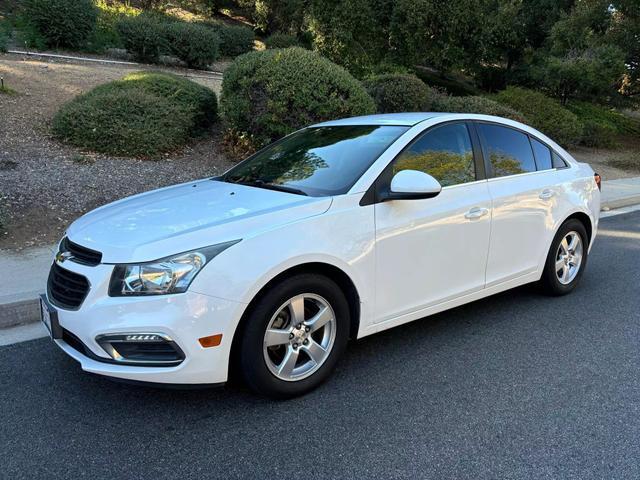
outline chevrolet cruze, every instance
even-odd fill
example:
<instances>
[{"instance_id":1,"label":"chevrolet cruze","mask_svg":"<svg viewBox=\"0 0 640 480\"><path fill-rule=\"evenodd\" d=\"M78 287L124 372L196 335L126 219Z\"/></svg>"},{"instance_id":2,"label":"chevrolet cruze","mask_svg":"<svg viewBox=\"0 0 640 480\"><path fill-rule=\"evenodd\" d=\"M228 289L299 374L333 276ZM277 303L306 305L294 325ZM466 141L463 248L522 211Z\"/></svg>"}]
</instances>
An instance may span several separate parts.
<instances>
[{"instance_id":1,"label":"chevrolet cruze","mask_svg":"<svg viewBox=\"0 0 640 480\"><path fill-rule=\"evenodd\" d=\"M86 214L71 225L59 245L41 302L42 318L56 344L77 361L85 371L131 381L184 385L225 383L232 367L254 390L280 399L312 390L329 376L349 343L347 342L527 283L538 282L549 294L560 295L571 292L581 279L597 229L600 206L600 179L589 166L578 162L550 138L523 124L496 117L466 114L405 113L358 117L327 122L301 129L263 149L220 176L160 189L114 202Z\"/></svg>"}]
</instances>

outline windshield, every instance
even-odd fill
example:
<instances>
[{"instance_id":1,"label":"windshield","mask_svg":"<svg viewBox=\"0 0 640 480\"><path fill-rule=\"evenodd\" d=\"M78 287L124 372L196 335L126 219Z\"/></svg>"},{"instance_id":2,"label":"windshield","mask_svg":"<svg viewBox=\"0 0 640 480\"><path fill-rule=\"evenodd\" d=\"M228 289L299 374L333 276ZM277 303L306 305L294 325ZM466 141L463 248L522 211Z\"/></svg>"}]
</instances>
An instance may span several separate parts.
<instances>
[{"instance_id":1,"label":"windshield","mask_svg":"<svg viewBox=\"0 0 640 480\"><path fill-rule=\"evenodd\" d=\"M295 133L265 148L227 172L220 180L227 182L245 184L263 188L268 188L306 195L315 196L337 195L346 193L360 177L385 150L403 133L410 127L402 126L374 126L356 125L354 126L341 126L308 128Z\"/></svg>"}]
</instances>

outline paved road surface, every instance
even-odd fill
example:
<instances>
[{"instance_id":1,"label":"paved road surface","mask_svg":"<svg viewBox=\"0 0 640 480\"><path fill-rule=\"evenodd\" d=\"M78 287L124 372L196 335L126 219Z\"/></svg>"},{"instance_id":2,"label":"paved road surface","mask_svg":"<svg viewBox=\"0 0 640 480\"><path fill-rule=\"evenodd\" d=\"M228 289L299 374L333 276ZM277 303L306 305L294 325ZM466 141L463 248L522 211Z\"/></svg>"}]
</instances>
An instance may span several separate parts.
<instances>
[{"instance_id":1,"label":"paved road surface","mask_svg":"<svg viewBox=\"0 0 640 480\"><path fill-rule=\"evenodd\" d=\"M640 211L602 220L601 231L580 288L570 296L555 299L539 296L533 288L525 287L353 343L332 381L304 398L278 403L259 398L237 386L205 391L173 391L127 386L86 374L45 338L0 348L0 478L184 478L528 478L640 478Z\"/></svg>"}]
</instances>

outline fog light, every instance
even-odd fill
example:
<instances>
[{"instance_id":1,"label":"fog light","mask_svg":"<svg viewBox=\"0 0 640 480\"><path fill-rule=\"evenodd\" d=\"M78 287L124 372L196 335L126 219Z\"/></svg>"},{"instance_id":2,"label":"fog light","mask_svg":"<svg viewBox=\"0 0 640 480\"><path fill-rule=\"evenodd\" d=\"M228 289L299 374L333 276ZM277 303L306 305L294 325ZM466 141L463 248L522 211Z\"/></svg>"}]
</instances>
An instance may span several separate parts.
<instances>
[{"instance_id":1,"label":"fog light","mask_svg":"<svg viewBox=\"0 0 640 480\"><path fill-rule=\"evenodd\" d=\"M128 335L125 337L125 341L130 342L144 342L163 341L162 337L156 334L136 334L134 335Z\"/></svg>"},{"instance_id":2,"label":"fog light","mask_svg":"<svg viewBox=\"0 0 640 480\"><path fill-rule=\"evenodd\" d=\"M159 333L119 333L99 335L95 340L116 363L146 366L173 366L182 362L186 357L175 341L167 335Z\"/></svg>"}]
</instances>

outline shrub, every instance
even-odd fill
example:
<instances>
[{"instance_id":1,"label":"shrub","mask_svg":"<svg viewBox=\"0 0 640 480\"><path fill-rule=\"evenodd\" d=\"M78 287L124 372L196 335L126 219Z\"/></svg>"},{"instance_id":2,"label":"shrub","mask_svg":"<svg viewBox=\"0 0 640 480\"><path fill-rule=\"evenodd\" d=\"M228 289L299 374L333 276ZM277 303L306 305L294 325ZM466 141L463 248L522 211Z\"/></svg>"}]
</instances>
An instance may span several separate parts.
<instances>
[{"instance_id":1,"label":"shrub","mask_svg":"<svg viewBox=\"0 0 640 480\"><path fill-rule=\"evenodd\" d=\"M384 74L368 78L363 84L375 102L379 113L388 113L412 111L425 111L429 110L437 93L428 87L420 79L413 75L405 74Z\"/></svg>"},{"instance_id":2,"label":"shrub","mask_svg":"<svg viewBox=\"0 0 640 480\"><path fill-rule=\"evenodd\" d=\"M96 26L97 12L92 0L27 0L25 6L25 13L28 20L38 32L42 35L49 46L58 47L80 48L84 45Z\"/></svg>"},{"instance_id":3,"label":"shrub","mask_svg":"<svg viewBox=\"0 0 640 480\"><path fill-rule=\"evenodd\" d=\"M220 52L222 56L229 57L234 57L252 51L254 46L255 35L252 29L247 27L241 26L220 25L216 28L220 37Z\"/></svg>"},{"instance_id":4,"label":"shrub","mask_svg":"<svg viewBox=\"0 0 640 480\"><path fill-rule=\"evenodd\" d=\"M220 40L217 34L210 29L202 25L183 22L177 22L168 26L166 30L168 42L172 53L187 64L190 68L205 68L218 58L218 53Z\"/></svg>"},{"instance_id":5,"label":"shrub","mask_svg":"<svg viewBox=\"0 0 640 480\"><path fill-rule=\"evenodd\" d=\"M457 113L471 113L498 116L521 122L526 123L526 117L521 113L511 108L488 98L479 96L471 96L455 97L440 94L435 99L432 105L434 111Z\"/></svg>"},{"instance_id":6,"label":"shrub","mask_svg":"<svg viewBox=\"0 0 640 480\"><path fill-rule=\"evenodd\" d=\"M283 33L274 33L265 40L266 49L286 48L298 46L301 46L300 43L295 36Z\"/></svg>"},{"instance_id":7,"label":"shrub","mask_svg":"<svg viewBox=\"0 0 640 480\"><path fill-rule=\"evenodd\" d=\"M252 136L256 146L260 146L303 126L328 119L374 113L375 104L362 85L345 70L314 52L295 47L294 48L270 50L249 53L237 58L226 71L223 79L221 107L227 126Z\"/></svg>"},{"instance_id":8,"label":"shrub","mask_svg":"<svg viewBox=\"0 0 640 480\"><path fill-rule=\"evenodd\" d=\"M168 44L166 36L167 30L169 23L158 16L147 14L142 14L135 17L127 17L120 20L117 24L117 29L120 36L125 47L137 60L142 62L157 63L161 54L168 51Z\"/></svg>"},{"instance_id":9,"label":"shrub","mask_svg":"<svg viewBox=\"0 0 640 480\"><path fill-rule=\"evenodd\" d=\"M120 3L108 3L107 0L97 0L96 5L98 9L98 13L96 23L96 27L88 42L88 50L95 52L101 52L108 48L125 48L124 44L118 32L117 25L119 21L127 17L134 17L140 14L142 10Z\"/></svg>"},{"instance_id":10,"label":"shrub","mask_svg":"<svg viewBox=\"0 0 640 480\"><path fill-rule=\"evenodd\" d=\"M517 87L510 87L496 95L497 101L523 113L531 125L551 137L561 145L568 146L577 144L581 140L583 127L576 115L561 106L559 102L548 97L541 93Z\"/></svg>"},{"instance_id":11,"label":"shrub","mask_svg":"<svg viewBox=\"0 0 640 480\"><path fill-rule=\"evenodd\" d=\"M8 46L9 36L7 32L1 28L2 26L0 25L0 52L5 52L8 50Z\"/></svg>"},{"instance_id":12,"label":"shrub","mask_svg":"<svg viewBox=\"0 0 640 480\"><path fill-rule=\"evenodd\" d=\"M79 96L62 107L53 119L53 132L55 136L72 145L103 153L128 156L148 156L171 150L183 145L191 138L203 133L216 118L217 103L214 92L189 80L168 74L153 72L141 72L129 75L120 80L101 85L87 93Z\"/></svg>"}]
</instances>

